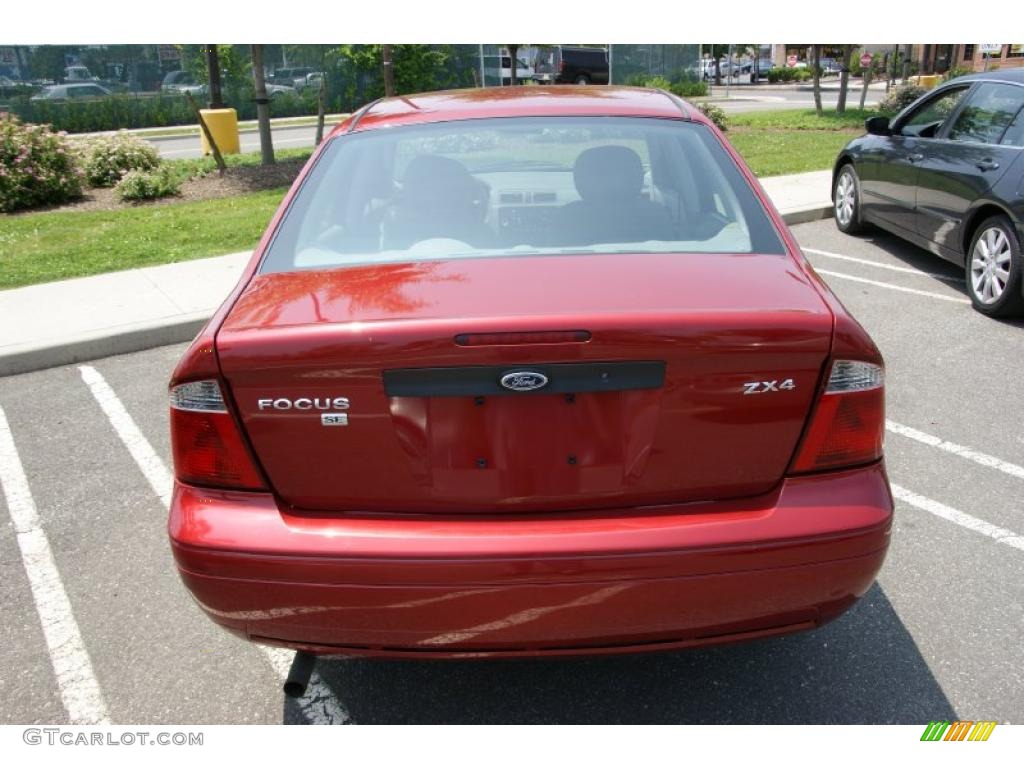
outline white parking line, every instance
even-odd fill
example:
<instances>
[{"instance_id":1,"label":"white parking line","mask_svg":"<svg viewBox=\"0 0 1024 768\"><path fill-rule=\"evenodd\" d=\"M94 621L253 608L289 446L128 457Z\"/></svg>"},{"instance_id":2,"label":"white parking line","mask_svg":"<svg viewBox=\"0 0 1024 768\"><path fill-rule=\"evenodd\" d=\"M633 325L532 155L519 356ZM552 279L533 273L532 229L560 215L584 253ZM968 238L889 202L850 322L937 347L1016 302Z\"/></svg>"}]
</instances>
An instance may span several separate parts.
<instances>
[{"instance_id":1,"label":"white parking line","mask_svg":"<svg viewBox=\"0 0 1024 768\"><path fill-rule=\"evenodd\" d=\"M970 300L960 297L954 297L938 293L909 288L889 283L872 280L852 275L815 268L816 272L821 275L826 275L883 288L952 302L964 304L970 304Z\"/></svg>"},{"instance_id":2,"label":"white parking line","mask_svg":"<svg viewBox=\"0 0 1024 768\"><path fill-rule=\"evenodd\" d=\"M923 276L948 282L962 283L964 279L936 273L929 272L913 268L892 265L881 262L821 250L802 246L803 251L834 259L841 260L887 270L918 276Z\"/></svg>"},{"instance_id":3,"label":"white parking line","mask_svg":"<svg viewBox=\"0 0 1024 768\"><path fill-rule=\"evenodd\" d=\"M886 420L886 429L891 432L909 438L938 449L943 450L986 467L992 468L1018 478L1024 479L1024 467L975 450L969 447L946 441L938 437L890 420Z\"/></svg>"},{"instance_id":4,"label":"white parking line","mask_svg":"<svg viewBox=\"0 0 1024 768\"><path fill-rule=\"evenodd\" d=\"M42 528L18 452L4 412L0 407L0 479L35 605L64 707L72 724L110 724L105 701L52 553L48 538Z\"/></svg>"},{"instance_id":5,"label":"white parking line","mask_svg":"<svg viewBox=\"0 0 1024 768\"><path fill-rule=\"evenodd\" d=\"M1009 530L994 525L937 501L913 492L895 484L891 484L891 489L894 497L913 506L968 529L992 538L997 542L1024 551L1024 537Z\"/></svg>"},{"instance_id":6,"label":"white parking line","mask_svg":"<svg viewBox=\"0 0 1024 768\"><path fill-rule=\"evenodd\" d=\"M115 393L99 372L90 365L78 366L83 380L88 385L94 396L151 487L165 507L169 506L173 485L173 477L165 464L142 433ZM342 724L351 720L350 716L337 700L328 685L314 672L304 696L296 700L309 722L316 724ZM258 645L273 669L283 679L287 676L293 652Z\"/></svg>"}]
</instances>

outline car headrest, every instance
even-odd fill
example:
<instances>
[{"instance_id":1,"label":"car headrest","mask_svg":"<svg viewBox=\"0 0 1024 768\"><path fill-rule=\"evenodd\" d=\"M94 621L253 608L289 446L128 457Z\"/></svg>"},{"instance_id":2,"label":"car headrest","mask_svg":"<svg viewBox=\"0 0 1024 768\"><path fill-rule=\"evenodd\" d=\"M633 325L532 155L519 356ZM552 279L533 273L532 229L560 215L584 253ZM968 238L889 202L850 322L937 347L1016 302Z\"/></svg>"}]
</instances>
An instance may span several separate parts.
<instances>
[{"instance_id":1,"label":"car headrest","mask_svg":"<svg viewBox=\"0 0 1024 768\"><path fill-rule=\"evenodd\" d=\"M636 198L642 193L644 174L641 159L637 153L627 147L615 145L589 148L579 155L574 165L573 175L576 188L582 199L588 202L601 202Z\"/></svg>"},{"instance_id":2,"label":"car headrest","mask_svg":"<svg viewBox=\"0 0 1024 768\"><path fill-rule=\"evenodd\" d=\"M455 160L443 156L426 154L415 157L408 165L403 178L403 197L429 201L448 201L448 203L475 203L486 197L487 187L472 176L462 164Z\"/></svg>"}]
</instances>

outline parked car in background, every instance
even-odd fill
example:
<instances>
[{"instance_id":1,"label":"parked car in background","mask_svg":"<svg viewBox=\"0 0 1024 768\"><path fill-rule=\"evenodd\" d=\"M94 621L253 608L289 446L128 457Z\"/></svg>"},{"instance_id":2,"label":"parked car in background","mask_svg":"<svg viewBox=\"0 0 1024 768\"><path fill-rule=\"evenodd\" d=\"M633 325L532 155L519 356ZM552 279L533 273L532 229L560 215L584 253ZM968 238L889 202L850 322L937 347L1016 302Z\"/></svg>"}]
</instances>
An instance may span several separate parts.
<instances>
[{"instance_id":1,"label":"parked car in background","mask_svg":"<svg viewBox=\"0 0 1024 768\"><path fill-rule=\"evenodd\" d=\"M751 82L755 83L761 80L766 80L768 76L768 72L776 66L771 58L761 58L752 61L752 65L749 71Z\"/></svg>"},{"instance_id":2,"label":"parked car in background","mask_svg":"<svg viewBox=\"0 0 1024 768\"><path fill-rule=\"evenodd\" d=\"M209 87L206 84L198 82L191 72L181 70L177 70L166 73L161 86L161 90L166 93L189 93L195 96L205 96Z\"/></svg>"},{"instance_id":3,"label":"parked car in background","mask_svg":"<svg viewBox=\"0 0 1024 768\"><path fill-rule=\"evenodd\" d=\"M821 77L830 76L839 76L842 71L842 63L836 59L822 57L819 61L821 73Z\"/></svg>"},{"instance_id":4,"label":"parked car in background","mask_svg":"<svg viewBox=\"0 0 1024 768\"><path fill-rule=\"evenodd\" d=\"M541 46L536 57L534 68L537 81L543 83L573 84L582 85L593 84L601 85L609 83L608 49L599 47Z\"/></svg>"},{"instance_id":5,"label":"parked car in background","mask_svg":"<svg viewBox=\"0 0 1024 768\"><path fill-rule=\"evenodd\" d=\"M64 83L82 83L97 82L101 79L93 75L87 67L83 66L70 66L64 68Z\"/></svg>"},{"instance_id":6,"label":"parked car in background","mask_svg":"<svg viewBox=\"0 0 1024 768\"><path fill-rule=\"evenodd\" d=\"M995 317L1024 316L1024 262L1020 253L1024 235L1024 70L1007 70L961 76L926 94L892 119L877 116L866 121L867 134L850 142L839 154L833 170L833 194L835 221L842 232L857 233L869 224L877 225L964 268L968 295L977 311Z\"/></svg>"},{"instance_id":7,"label":"parked car in background","mask_svg":"<svg viewBox=\"0 0 1024 768\"><path fill-rule=\"evenodd\" d=\"M73 83L59 85L47 86L39 93L31 97L30 101L79 101L102 98L113 95L111 91L95 83Z\"/></svg>"},{"instance_id":8,"label":"parked car in background","mask_svg":"<svg viewBox=\"0 0 1024 768\"><path fill-rule=\"evenodd\" d=\"M276 69L267 79L271 84L291 87L302 91L314 82L319 88L319 79L323 74L311 67L304 66L302 67L281 67Z\"/></svg>"},{"instance_id":9,"label":"parked car in background","mask_svg":"<svg viewBox=\"0 0 1024 768\"><path fill-rule=\"evenodd\" d=\"M512 58L507 55L484 55L484 66L485 72L493 73L498 72L501 84L505 86L511 85L512 79ZM516 62L517 67L516 77L518 84L533 81L535 77L535 70L524 60L517 57Z\"/></svg>"},{"instance_id":10,"label":"parked car in background","mask_svg":"<svg viewBox=\"0 0 1024 768\"><path fill-rule=\"evenodd\" d=\"M269 98L273 99L282 96L298 96L298 90L294 87L286 85L281 85L274 83L266 83L266 92Z\"/></svg>"},{"instance_id":11,"label":"parked car in background","mask_svg":"<svg viewBox=\"0 0 1024 768\"><path fill-rule=\"evenodd\" d=\"M893 505L882 457L884 399L882 358L873 342L813 270L749 169L710 119L670 94L649 89L537 86L426 93L377 101L350 117L323 142L284 201L230 296L185 352L170 379L170 424L175 476L167 529L179 575L209 618L244 638L313 653L416 659L545 656L654 651L764 638L814 628L840 615L871 587L889 546Z\"/></svg>"}]
</instances>

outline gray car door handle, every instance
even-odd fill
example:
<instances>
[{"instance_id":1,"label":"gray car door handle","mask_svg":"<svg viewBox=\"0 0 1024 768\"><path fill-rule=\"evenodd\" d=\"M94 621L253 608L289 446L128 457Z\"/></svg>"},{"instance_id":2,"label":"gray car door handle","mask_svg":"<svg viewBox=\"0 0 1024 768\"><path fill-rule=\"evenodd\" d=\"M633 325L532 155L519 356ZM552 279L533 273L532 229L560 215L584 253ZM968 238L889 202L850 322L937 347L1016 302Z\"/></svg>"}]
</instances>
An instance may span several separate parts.
<instances>
[{"instance_id":1,"label":"gray car door handle","mask_svg":"<svg viewBox=\"0 0 1024 768\"><path fill-rule=\"evenodd\" d=\"M924 155L919 153L915 153L908 156L909 162L915 163L920 161L924 159Z\"/></svg>"},{"instance_id":2,"label":"gray car door handle","mask_svg":"<svg viewBox=\"0 0 1024 768\"><path fill-rule=\"evenodd\" d=\"M985 171L993 170L998 169L999 163L990 158L986 158L977 162L976 165L980 170Z\"/></svg>"}]
</instances>

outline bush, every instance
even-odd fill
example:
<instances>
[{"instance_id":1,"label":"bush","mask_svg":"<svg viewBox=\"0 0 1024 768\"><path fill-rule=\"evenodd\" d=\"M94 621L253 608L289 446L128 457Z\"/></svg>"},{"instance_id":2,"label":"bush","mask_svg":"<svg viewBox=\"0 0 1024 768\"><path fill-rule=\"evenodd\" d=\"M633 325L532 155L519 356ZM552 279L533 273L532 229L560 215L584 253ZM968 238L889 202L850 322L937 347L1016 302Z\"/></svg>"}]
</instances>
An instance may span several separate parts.
<instances>
[{"instance_id":1,"label":"bush","mask_svg":"<svg viewBox=\"0 0 1024 768\"><path fill-rule=\"evenodd\" d=\"M662 76L648 76L643 79L642 85L646 87L668 91L671 91L672 85L668 79Z\"/></svg>"},{"instance_id":2,"label":"bush","mask_svg":"<svg viewBox=\"0 0 1024 768\"><path fill-rule=\"evenodd\" d=\"M184 95L178 94L138 95L127 94L80 102L32 101L25 97L10 99L10 110L24 121L50 124L55 129L73 133L107 131L147 127L159 127L196 124L196 117ZM317 94L314 88L298 93L279 94L271 99L270 109L272 117L285 117L315 115L317 111ZM226 106L236 109L239 120L255 119L256 115L251 84L225 93ZM334 105L328 105L329 110L335 109Z\"/></svg>"},{"instance_id":3,"label":"bush","mask_svg":"<svg viewBox=\"0 0 1024 768\"><path fill-rule=\"evenodd\" d=\"M803 82L811 79L812 73L810 68L780 67L774 67L768 71L767 76L770 83L776 83Z\"/></svg>"},{"instance_id":4,"label":"bush","mask_svg":"<svg viewBox=\"0 0 1024 768\"><path fill-rule=\"evenodd\" d=\"M974 73L972 68L961 66L957 66L950 69L945 75L943 80L947 81L966 75Z\"/></svg>"},{"instance_id":5,"label":"bush","mask_svg":"<svg viewBox=\"0 0 1024 768\"><path fill-rule=\"evenodd\" d=\"M96 187L109 187L115 185L127 172L137 170L155 170L160 163L156 149L146 141L125 132L120 132L114 135L98 137L82 143L82 164L86 179L89 184Z\"/></svg>"},{"instance_id":6,"label":"bush","mask_svg":"<svg viewBox=\"0 0 1024 768\"><path fill-rule=\"evenodd\" d=\"M63 135L52 132L47 126L26 124L12 117L0 119L0 211L5 212L42 205L57 204L81 196L82 176L74 150Z\"/></svg>"},{"instance_id":7,"label":"bush","mask_svg":"<svg viewBox=\"0 0 1024 768\"><path fill-rule=\"evenodd\" d=\"M919 85L910 84L895 87L883 100L879 106L880 111L884 113L898 113L922 96L928 91Z\"/></svg>"},{"instance_id":8,"label":"bush","mask_svg":"<svg viewBox=\"0 0 1024 768\"><path fill-rule=\"evenodd\" d=\"M180 181L165 164L151 170L137 170L129 171L115 186L115 194L123 201L139 201L159 198L178 194L180 186Z\"/></svg>"},{"instance_id":9,"label":"bush","mask_svg":"<svg viewBox=\"0 0 1024 768\"><path fill-rule=\"evenodd\" d=\"M630 84L668 91L682 98L689 98L707 95L707 84L699 81L685 80L679 80L675 82L671 82L663 76L633 75L627 80Z\"/></svg>"},{"instance_id":10,"label":"bush","mask_svg":"<svg viewBox=\"0 0 1024 768\"><path fill-rule=\"evenodd\" d=\"M713 122L720 130L724 132L728 130L727 123L727 115L721 108L711 103L701 103L697 105L698 110Z\"/></svg>"},{"instance_id":11,"label":"bush","mask_svg":"<svg viewBox=\"0 0 1024 768\"><path fill-rule=\"evenodd\" d=\"M683 98L691 98L701 96L706 96L708 92L708 84L702 81L681 81L673 84L671 88L672 92Z\"/></svg>"}]
</instances>

